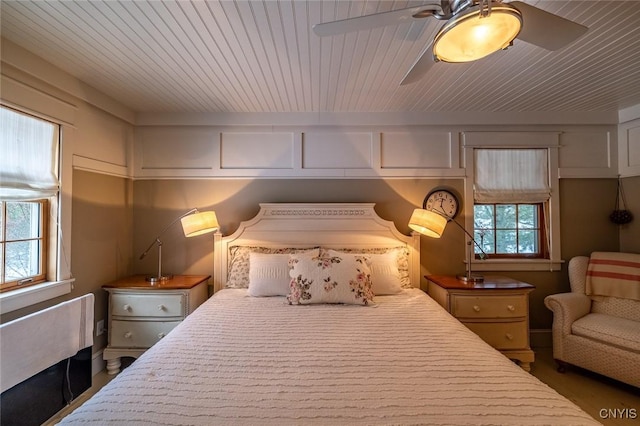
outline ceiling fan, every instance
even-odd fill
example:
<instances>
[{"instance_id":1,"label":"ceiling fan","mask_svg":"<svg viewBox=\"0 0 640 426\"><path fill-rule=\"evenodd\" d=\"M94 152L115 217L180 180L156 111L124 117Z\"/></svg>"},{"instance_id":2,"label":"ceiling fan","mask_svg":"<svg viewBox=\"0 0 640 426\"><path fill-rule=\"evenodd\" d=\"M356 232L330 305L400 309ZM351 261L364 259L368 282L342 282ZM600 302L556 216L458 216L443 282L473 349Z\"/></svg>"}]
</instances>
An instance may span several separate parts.
<instances>
[{"instance_id":1,"label":"ceiling fan","mask_svg":"<svg viewBox=\"0 0 640 426\"><path fill-rule=\"evenodd\" d=\"M418 81L435 62L447 62L454 63L476 61L496 51L508 48L516 38L551 51L562 48L582 36L589 28L521 1L503 3L499 0L435 0L423 5L313 25L313 30L319 36L329 36L390 25L397 25L409 22L413 19L432 17L438 20L446 21L432 42L426 46L399 84L404 85Z\"/></svg>"}]
</instances>

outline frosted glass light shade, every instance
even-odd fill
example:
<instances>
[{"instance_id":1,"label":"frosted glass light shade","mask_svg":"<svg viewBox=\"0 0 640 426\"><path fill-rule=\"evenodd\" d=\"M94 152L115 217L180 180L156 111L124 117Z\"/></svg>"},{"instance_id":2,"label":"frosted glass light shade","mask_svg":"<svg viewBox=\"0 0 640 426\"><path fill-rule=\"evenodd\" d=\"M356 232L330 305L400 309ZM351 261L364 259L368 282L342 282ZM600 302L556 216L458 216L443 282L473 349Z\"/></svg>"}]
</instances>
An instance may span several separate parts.
<instances>
[{"instance_id":1,"label":"frosted glass light shade","mask_svg":"<svg viewBox=\"0 0 640 426\"><path fill-rule=\"evenodd\" d=\"M203 212L199 212L183 217L181 221L182 226L185 237L192 237L216 231L219 227L219 226L215 212L211 211L207 211Z\"/></svg>"},{"instance_id":2,"label":"frosted glass light shade","mask_svg":"<svg viewBox=\"0 0 640 426\"><path fill-rule=\"evenodd\" d=\"M440 238L447 224L447 219L441 215L432 211L423 209L415 209L409 221L409 227L414 230L426 236L436 238Z\"/></svg>"},{"instance_id":3,"label":"frosted glass light shade","mask_svg":"<svg viewBox=\"0 0 640 426\"><path fill-rule=\"evenodd\" d=\"M482 16L480 6L475 6L449 20L435 37L433 45L433 53L436 60L455 63L468 62L480 59L496 51L506 48L519 33L522 25L521 13L511 6L493 4L490 15Z\"/></svg>"}]
</instances>

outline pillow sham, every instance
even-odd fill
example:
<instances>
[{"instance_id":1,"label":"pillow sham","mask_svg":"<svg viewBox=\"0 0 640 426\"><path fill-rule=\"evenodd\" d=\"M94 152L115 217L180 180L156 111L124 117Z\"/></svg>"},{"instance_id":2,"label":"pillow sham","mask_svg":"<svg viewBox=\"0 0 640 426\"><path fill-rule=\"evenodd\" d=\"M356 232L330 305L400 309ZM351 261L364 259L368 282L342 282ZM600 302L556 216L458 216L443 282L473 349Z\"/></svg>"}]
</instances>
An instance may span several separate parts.
<instances>
[{"instance_id":1,"label":"pillow sham","mask_svg":"<svg viewBox=\"0 0 640 426\"><path fill-rule=\"evenodd\" d=\"M250 296L257 297L280 296L287 296L289 292L289 281L290 283L288 260L289 262L289 254L276 254L251 252L250 256L249 279L248 292Z\"/></svg>"},{"instance_id":2,"label":"pillow sham","mask_svg":"<svg viewBox=\"0 0 640 426\"><path fill-rule=\"evenodd\" d=\"M395 258L395 262L398 272L398 277L401 288L413 288L410 278L409 263L409 250L402 245L397 247L387 248L383 247L377 248L359 248L355 249L351 248L321 248L321 255L323 251L332 250L345 253L356 253L372 255L383 255L388 254L389 258L372 258L372 268L376 270L375 263L380 262L384 263ZM374 290L374 294L395 294L401 290L395 291L396 284L386 283L390 284L391 288L377 288L378 292ZM373 286L377 287L375 280L375 276L372 276ZM393 270L389 270L389 274L393 274ZM386 291L393 291L393 293L386 293ZM390 267L390 265L384 267ZM375 273L372 269L372 273Z\"/></svg>"},{"instance_id":3,"label":"pillow sham","mask_svg":"<svg viewBox=\"0 0 640 426\"><path fill-rule=\"evenodd\" d=\"M368 305L372 303L373 297L368 256L360 254L337 253L334 257L325 251L321 254L304 253L298 254L291 254L289 259L290 271L290 291L287 298L290 304L316 304L323 303Z\"/></svg>"},{"instance_id":4,"label":"pillow sham","mask_svg":"<svg viewBox=\"0 0 640 426\"><path fill-rule=\"evenodd\" d=\"M402 284L398 267L397 256L396 252L390 252L383 254L370 254L370 263L372 290L375 295L385 295L396 294L402 291Z\"/></svg>"},{"instance_id":5,"label":"pillow sham","mask_svg":"<svg viewBox=\"0 0 640 426\"><path fill-rule=\"evenodd\" d=\"M250 258L250 253L279 254L287 254L307 251L315 247L299 248L272 248L256 246L231 246L229 249L228 274L226 288L249 288Z\"/></svg>"}]
</instances>

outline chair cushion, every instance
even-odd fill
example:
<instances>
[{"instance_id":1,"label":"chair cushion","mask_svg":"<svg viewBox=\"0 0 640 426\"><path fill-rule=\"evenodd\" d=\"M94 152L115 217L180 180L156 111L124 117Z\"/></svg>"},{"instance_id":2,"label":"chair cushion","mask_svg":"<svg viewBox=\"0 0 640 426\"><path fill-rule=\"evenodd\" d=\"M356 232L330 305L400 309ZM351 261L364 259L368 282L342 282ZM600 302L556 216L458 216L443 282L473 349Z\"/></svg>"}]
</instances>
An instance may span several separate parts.
<instances>
[{"instance_id":1,"label":"chair cushion","mask_svg":"<svg viewBox=\"0 0 640 426\"><path fill-rule=\"evenodd\" d=\"M572 326L572 334L588 338L625 349L640 353L640 323L629 319L597 313L591 313L574 322Z\"/></svg>"},{"instance_id":2,"label":"chair cushion","mask_svg":"<svg viewBox=\"0 0 640 426\"><path fill-rule=\"evenodd\" d=\"M614 316L627 319L638 322L638 326L640 327L640 301L629 299L622 299L614 297L593 297L591 312Z\"/></svg>"}]
</instances>

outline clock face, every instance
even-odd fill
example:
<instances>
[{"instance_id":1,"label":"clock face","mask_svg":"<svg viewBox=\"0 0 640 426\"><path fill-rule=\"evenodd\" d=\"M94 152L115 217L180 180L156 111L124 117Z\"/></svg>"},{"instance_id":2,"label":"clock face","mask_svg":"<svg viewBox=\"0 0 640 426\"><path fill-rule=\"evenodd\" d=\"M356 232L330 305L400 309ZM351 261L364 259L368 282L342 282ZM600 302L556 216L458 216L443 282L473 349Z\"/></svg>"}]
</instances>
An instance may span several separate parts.
<instances>
[{"instance_id":1,"label":"clock face","mask_svg":"<svg viewBox=\"0 0 640 426\"><path fill-rule=\"evenodd\" d=\"M454 218L457 214L459 209L459 203L457 197L451 192L447 190L435 190L428 195L425 201L425 210L431 210L444 215L450 218Z\"/></svg>"}]
</instances>

